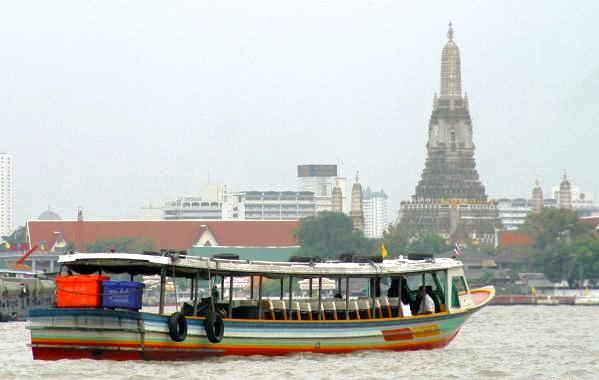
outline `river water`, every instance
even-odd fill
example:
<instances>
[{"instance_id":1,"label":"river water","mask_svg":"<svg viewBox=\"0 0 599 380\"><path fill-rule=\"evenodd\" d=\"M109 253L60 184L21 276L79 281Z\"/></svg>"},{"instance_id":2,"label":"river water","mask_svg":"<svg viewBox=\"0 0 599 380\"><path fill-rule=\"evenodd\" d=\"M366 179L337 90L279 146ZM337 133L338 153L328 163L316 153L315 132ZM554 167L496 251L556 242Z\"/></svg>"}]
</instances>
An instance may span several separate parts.
<instances>
[{"instance_id":1,"label":"river water","mask_svg":"<svg viewBox=\"0 0 599 380\"><path fill-rule=\"evenodd\" d=\"M237 379L421 379L435 377L454 379L599 379L599 306L488 306L470 318L452 343L445 349L426 351L398 352L365 352L343 355L306 354L272 358L262 357L245 358L237 357L220 358L197 362L121 362L80 360L76 361L66 360L51 362L34 361L28 348L29 334L25 322L0 323L0 379L140 379Z\"/></svg>"}]
</instances>

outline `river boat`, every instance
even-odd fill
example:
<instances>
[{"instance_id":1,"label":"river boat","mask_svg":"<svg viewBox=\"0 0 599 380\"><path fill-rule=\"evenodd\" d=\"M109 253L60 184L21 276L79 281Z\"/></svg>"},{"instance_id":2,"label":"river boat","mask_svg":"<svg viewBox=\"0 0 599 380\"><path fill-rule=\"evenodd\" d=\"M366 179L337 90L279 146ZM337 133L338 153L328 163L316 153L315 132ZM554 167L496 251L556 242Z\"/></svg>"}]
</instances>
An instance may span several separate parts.
<instances>
[{"instance_id":1,"label":"river boat","mask_svg":"<svg viewBox=\"0 0 599 380\"><path fill-rule=\"evenodd\" d=\"M453 259L425 257L401 257L389 260L378 257L346 256L339 260L295 259L291 262L275 262L240 260L233 256L205 258L169 251L157 253L132 254L120 253L72 253L59 257L59 263L70 275L57 277L57 307L36 309L30 312L31 347L34 359L48 360L69 359L148 360L192 360L225 355L282 355L305 352L335 354L366 350L390 350L394 351L443 348L452 341L468 317L488 303L496 293L493 287L470 289L464 276L462 262ZM130 274L130 276L159 275L161 284L158 311L141 311L140 286L129 286L136 282L108 281L106 274ZM175 284L188 280L192 297L171 314L165 311L165 285L170 277ZM420 299L425 291L434 303L434 309L419 315ZM246 278L250 285L245 293L232 291L238 278ZM336 283L334 294L322 284ZM96 299L89 305L80 306L81 299ZM117 297L124 294L128 300L110 299L116 292ZM80 288L88 279L93 287ZM209 296L200 299L200 289Z\"/></svg>"},{"instance_id":2,"label":"river boat","mask_svg":"<svg viewBox=\"0 0 599 380\"><path fill-rule=\"evenodd\" d=\"M28 316L30 309L35 308L47 308L53 306L55 299L55 288L54 281L47 277L45 274L29 270L13 269L8 269L0 268L0 322L4 322L18 320L25 320Z\"/></svg>"}]
</instances>

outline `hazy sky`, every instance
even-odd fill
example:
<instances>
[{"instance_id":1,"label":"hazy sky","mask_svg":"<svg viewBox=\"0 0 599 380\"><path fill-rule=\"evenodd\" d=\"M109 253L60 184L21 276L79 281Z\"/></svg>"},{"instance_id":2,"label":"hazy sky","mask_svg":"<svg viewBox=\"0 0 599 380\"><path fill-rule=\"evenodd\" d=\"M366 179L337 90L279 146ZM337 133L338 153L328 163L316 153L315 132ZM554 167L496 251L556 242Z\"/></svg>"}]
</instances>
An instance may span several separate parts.
<instances>
[{"instance_id":1,"label":"hazy sky","mask_svg":"<svg viewBox=\"0 0 599 380\"><path fill-rule=\"evenodd\" d=\"M21 224L50 207L64 218L74 218L80 205L87 218L125 218L138 216L142 205L149 200L166 200L181 194L193 194L206 183L297 189L296 164L337 163L344 176L352 177L358 169L363 186L386 190L390 198L390 212L395 215L401 200L411 197L424 166L428 122L434 93L439 91L440 57L450 19L453 23L462 61L462 88L468 93L473 124L477 168L490 197L528 197L537 176L546 192L560 181L564 168L575 185L599 198L597 151L599 144L599 2L499 1L435 1L306 1L41 1L0 1L0 150L12 153L16 160L15 224Z\"/></svg>"}]
</instances>

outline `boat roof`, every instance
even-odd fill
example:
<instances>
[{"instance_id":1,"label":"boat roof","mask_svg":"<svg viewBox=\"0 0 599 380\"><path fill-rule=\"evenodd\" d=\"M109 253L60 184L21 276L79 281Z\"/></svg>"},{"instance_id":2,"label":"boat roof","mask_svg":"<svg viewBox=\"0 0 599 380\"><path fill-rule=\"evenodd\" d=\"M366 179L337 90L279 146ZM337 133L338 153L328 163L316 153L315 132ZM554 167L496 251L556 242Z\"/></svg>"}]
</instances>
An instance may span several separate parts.
<instances>
[{"instance_id":1,"label":"boat roof","mask_svg":"<svg viewBox=\"0 0 599 380\"><path fill-rule=\"evenodd\" d=\"M333 260L320 263L279 262L244 260L233 260L174 254L160 254L146 253L140 254L118 253L71 253L59 257L59 263L78 273L89 274L99 271L113 273L123 273L149 275L158 275L164 269L167 275L194 277L198 272L203 279L211 275L242 276L250 276L263 275L270 278L280 278L292 276L305 278L328 277L385 277L409 273L428 272L462 267L462 263L454 259L446 258L434 258L423 260L411 260L402 257L381 262L347 263Z\"/></svg>"},{"instance_id":2,"label":"boat roof","mask_svg":"<svg viewBox=\"0 0 599 380\"><path fill-rule=\"evenodd\" d=\"M43 273L35 271L12 269L0 268L0 277L4 276L17 277L37 277L43 275Z\"/></svg>"}]
</instances>

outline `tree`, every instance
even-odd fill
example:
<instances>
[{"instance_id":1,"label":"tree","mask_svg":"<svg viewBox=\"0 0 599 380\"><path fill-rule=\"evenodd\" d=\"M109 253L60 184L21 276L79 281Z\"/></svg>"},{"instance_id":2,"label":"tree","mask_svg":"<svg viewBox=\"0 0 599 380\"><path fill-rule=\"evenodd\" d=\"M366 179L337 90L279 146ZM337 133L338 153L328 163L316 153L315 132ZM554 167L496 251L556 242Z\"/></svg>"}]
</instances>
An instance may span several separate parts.
<instances>
[{"instance_id":1,"label":"tree","mask_svg":"<svg viewBox=\"0 0 599 380\"><path fill-rule=\"evenodd\" d=\"M551 208L546 208L539 213L530 215L522 228L534 238L535 254L533 260L534 266L543 272L547 277L553 281L567 280L570 284L578 284L581 288L584 278L596 283L599 279L599 235L592 231L591 226L585 224L580 221L576 213L570 210Z\"/></svg>"},{"instance_id":2,"label":"tree","mask_svg":"<svg viewBox=\"0 0 599 380\"><path fill-rule=\"evenodd\" d=\"M573 211L565 209L551 208L544 208L538 213L530 214L522 228L522 230L531 234L535 241L535 247L541 250L552 250L564 243L570 244L571 240L579 236L590 233L591 228L590 226L580 222L578 215Z\"/></svg>"},{"instance_id":3,"label":"tree","mask_svg":"<svg viewBox=\"0 0 599 380\"><path fill-rule=\"evenodd\" d=\"M441 254L446 252L450 249L443 238L436 234L427 234L414 241L410 243L408 248L409 252L418 253L424 253Z\"/></svg>"},{"instance_id":4,"label":"tree","mask_svg":"<svg viewBox=\"0 0 599 380\"><path fill-rule=\"evenodd\" d=\"M393 255L408 254L408 247L410 243L411 236L413 235L412 230L408 226L397 223L396 225L390 224L388 227L383 233L383 240L389 254Z\"/></svg>"},{"instance_id":5,"label":"tree","mask_svg":"<svg viewBox=\"0 0 599 380\"><path fill-rule=\"evenodd\" d=\"M25 226L20 226L11 233L11 234L6 236L2 236L2 240L5 242L9 243L11 246L15 246L21 243L27 243L26 230Z\"/></svg>"},{"instance_id":6,"label":"tree","mask_svg":"<svg viewBox=\"0 0 599 380\"><path fill-rule=\"evenodd\" d=\"M118 237L120 238L104 239L99 239L91 243L87 244L87 252L108 252L112 250L116 252L136 253L140 253L144 251L150 251L155 249L155 242L152 240L147 238L129 237Z\"/></svg>"},{"instance_id":7,"label":"tree","mask_svg":"<svg viewBox=\"0 0 599 380\"><path fill-rule=\"evenodd\" d=\"M324 211L315 216L308 217L300 219L300 227L295 232L295 236L301 247L299 253L306 256L337 257L340 253L349 252L354 252L357 254L366 254L370 248L371 244L363 235L361 231L354 229L351 219L346 214Z\"/></svg>"}]
</instances>

